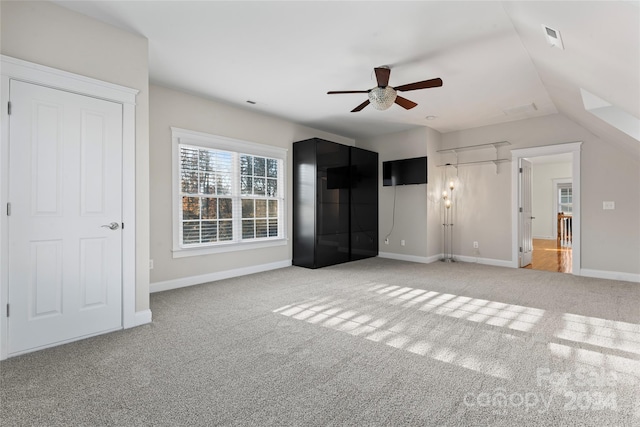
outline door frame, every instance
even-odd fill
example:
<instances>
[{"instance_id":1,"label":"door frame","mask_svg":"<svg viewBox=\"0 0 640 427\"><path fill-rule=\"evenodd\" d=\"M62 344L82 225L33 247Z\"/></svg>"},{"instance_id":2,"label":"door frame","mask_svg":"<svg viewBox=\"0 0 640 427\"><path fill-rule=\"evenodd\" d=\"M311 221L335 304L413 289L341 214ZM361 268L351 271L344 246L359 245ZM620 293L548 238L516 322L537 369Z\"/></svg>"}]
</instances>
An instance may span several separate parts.
<instances>
[{"instance_id":1,"label":"door frame","mask_svg":"<svg viewBox=\"0 0 640 427\"><path fill-rule=\"evenodd\" d=\"M518 204L519 198L519 159L525 158L567 153L572 154L573 203L573 220L572 230L573 234L572 259L572 274L577 276L581 275L581 218L580 175L580 155L582 142L567 143L511 150L512 160L512 205L511 209L512 213L512 255L511 266L515 268L519 268L519 243L520 237L519 208Z\"/></svg>"},{"instance_id":2,"label":"door frame","mask_svg":"<svg viewBox=\"0 0 640 427\"><path fill-rule=\"evenodd\" d=\"M8 358L8 321L7 317L8 287L8 221L7 215L9 164L9 118L8 109L10 81L17 80L118 103L122 105L123 111L123 139L122 164L123 168L122 207L123 228L122 233L122 328L136 327L135 297L136 293L135 237L136 233L135 214L135 185L131 185L135 180L135 100L138 90L6 56L0 54L0 170L0 262L0 360Z\"/></svg>"},{"instance_id":3,"label":"door frame","mask_svg":"<svg viewBox=\"0 0 640 427\"><path fill-rule=\"evenodd\" d=\"M518 243L519 247L518 260L518 267L522 268L532 263L533 253L533 211L532 207L533 201L533 162L525 158L518 158L518 186L519 190L518 195L518 212L519 230ZM527 188L525 184L528 181L528 200L523 196L523 188ZM527 180L525 180L525 163L528 163L529 175ZM527 229L524 223L528 223L528 242L525 242L526 235L523 231ZM528 201L528 210L524 208L527 201ZM529 216L528 221L526 217L527 212ZM526 261L525 254L528 254Z\"/></svg>"}]
</instances>

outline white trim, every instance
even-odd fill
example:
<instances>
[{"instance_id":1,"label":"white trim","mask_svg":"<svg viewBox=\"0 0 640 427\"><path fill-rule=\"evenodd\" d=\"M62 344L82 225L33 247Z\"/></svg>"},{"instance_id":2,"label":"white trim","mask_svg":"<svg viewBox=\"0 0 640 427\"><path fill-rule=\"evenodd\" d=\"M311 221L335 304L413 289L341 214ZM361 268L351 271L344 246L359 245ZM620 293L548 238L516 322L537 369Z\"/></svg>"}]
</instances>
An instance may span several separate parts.
<instances>
[{"instance_id":1,"label":"white trim","mask_svg":"<svg viewBox=\"0 0 640 427\"><path fill-rule=\"evenodd\" d=\"M393 253L380 252L377 257L383 258L420 263L429 264L440 260L444 258L444 254L440 254L427 257L423 257ZM502 267L511 267L512 265L511 261L485 258L481 258L457 255L454 254L453 257L455 261L470 263L474 263Z\"/></svg>"},{"instance_id":2,"label":"white trim","mask_svg":"<svg viewBox=\"0 0 640 427\"><path fill-rule=\"evenodd\" d=\"M135 313L134 318L134 325L132 326L139 326L144 324L151 323L152 319L152 313L150 309L146 309L148 310L139 311Z\"/></svg>"},{"instance_id":3,"label":"white trim","mask_svg":"<svg viewBox=\"0 0 640 427\"><path fill-rule=\"evenodd\" d=\"M151 283L149 292L153 293L186 287L235 277L288 267L292 265L291 259L271 263L258 265L217 272L195 276L186 277L159 282Z\"/></svg>"},{"instance_id":4,"label":"white trim","mask_svg":"<svg viewBox=\"0 0 640 427\"><path fill-rule=\"evenodd\" d=\"M551 236L534 236L536 235L532 236L533 239L546 240L557 240L557 237Z\"/></svg>"},{"instance_id":5,"label":"white trim","mask_svg":"<svg viewBox=\"0 0 640 427\"><path fill-rule=\"evenodd\" d=\"M8 235L8 219L6 214L1 209L5 208L8 199L9 143L9 125L8 127L9 120L7 104L9 96L9 79L2 74L0 85L0 108L1 112L0 119L0 172L0 272L0 360L6 359L8 352L8 325L7 318L8 284ZM0 65L0 71L4 71L2 65Z\"/></svg>"},{"instance_id":6,"label":"white trim","mask_svg":"<svg viewBox=\"0 0 640 427\"><path fill-rule=\"evenodd\" d=\"M511 267L513 263L509 260L502 260L486 258L479 258L475 257L454 255L454 259L461 262L481 264L500 267Z\"/></svg>"},{"instance_id":7,"label":"white trim","mask_svg":"<svg viewBox=\"0 0 640 427\"><path fill-rule=\"evenodd\" d=\"M573 207L573 212L572 229L573 233L572 258L572 274L577 275L581 274L581 224L580 169L580 154L582 142L567 143L545 146L511 150L512 160L512 209L512 259L510 263L510 267L519 268L519 245L520 235L518 213L518 205L519 159L533 157L568 153L572 153Z\"/></svg>"},{"instance_id":8,"label":"white trim","mask_svg":"<svg viewBox=\"0 0 640 427\"><path fill-rule=\"evenodd\" d=\"M136 180L135 173L136 169L135 116L135 106L130 104L123 104L123 138L122 191L123 205L122 218L124 226L122 230L122 263L123 319L123 328L130 328L138 325L135 319L136 291L136 214L135 207L136 195L135 184Z\"/></svg>"},{"instance_id":9,"label":"white trim","mask_svg":"<svg viewBox=\"0 0 640 427\"><path fill-rule=\"evenodd\" d=\"M288 243L286 203L288 198L286 177L288 149L245 141L171 126L172 138L172 258L179 258L247 250L286 245ZM181 144L232 152L237 159L237 153L280 159L282 168L278 178L279 191L283 194L279 198L279 211L278 238L269 238L262 240L243 241L237 240L231 242L191 247L181 247L180 242L180 225L181 219L179 177L180 148ZM237 205L234 209L234 237L241 234L241 222L235 219L239 213ZM231 198L239 199L240 190L232 186L232 193ZM234 168L234 176L239 176L239 172Z\"/></svg>"},{"instance_id":10,"label":"white trim","mask_svg":"<svg viewBox=\"0 0 640 427\"><path fill-rule=\"evenodd\" d=\"M61 70L37 64L4 55L0 55L0 60L2 64L1 74L27 82L42 85L83 95L95 97L126 104L131 104L135 105L135 99L140 90L122 86Z\"/></svg>"},{"instance_id":11,"label":"white trim","mask_svg":"<svg viewBox=\"0 0 640 427\"><path fill-rule=\"evenodd\" d=\"M9 57L0 54L1 89L0 164L1 168L0 179L0 206L5 207L8 200L8 176L9 118L6 107L9 100L10 80L13 79L123 104L123 221L125 225L123 232L122 295L122 327L126 328L138 325L135 310L136 286L136 260L135 256L136 236L135 188L132 184L135 180L135 100L138 90L102 81ZM7 357L8 324L6 314L6 306L8 299L8 266L7 217L3 213L0 217L0 340L0 360Z\"/></svg>"},{"instance_id":12,"label":"white trim","mask_svg":"<svg viewBox=\"0 0 640 427\"><path fill-rule=\"evenodd\" d=\"M188 248L172 249L172 258L179 258L220 253L225 253L237 251L259 249L280 246L284 246L288 244L288 239L284 238L281 239L249 242L237 242L226 244L221 244L217 246L200 247Z\"/></svg>"},{"instance_id":13,"label":"white trim","mask_svg":"<svg viewBox=\"0 0 640 427\"><path fill-rule=\"evenodd\" d=\"M581 269L581 275L587 277L613 280L622 281L626 281L640 283L640 274L629 273L597 270L587 269Z\"/></svg>"},{"instance_id":14,"label":"white trim","mask_svg":"<svg viewBox=\"0 0 640 427\"><path fill-rule=\"evenodd\" d=\"M253 154L258 156L271 157L278 157L286 160L288 149L280 147L246 141L217 135L174 127L171 127L172 134L172 138L180 140L180 143L188 144L191 142L201 145L209 146L216 149L238 152L243 152L243 150L251 150L245 154Z\"/></svg>"},{"instance_id":15,"label":"white trim","mask_svg":"<svg viewBox=\"0 0 640 427\"><path fill-rule=\"evenodd\" d=\"M428 257L424 257L411 255L383 252L379 252L377 257L384 258L412 262L428 264L439 260L443 256L437 255Z\"/></svg>"}]
</instances>

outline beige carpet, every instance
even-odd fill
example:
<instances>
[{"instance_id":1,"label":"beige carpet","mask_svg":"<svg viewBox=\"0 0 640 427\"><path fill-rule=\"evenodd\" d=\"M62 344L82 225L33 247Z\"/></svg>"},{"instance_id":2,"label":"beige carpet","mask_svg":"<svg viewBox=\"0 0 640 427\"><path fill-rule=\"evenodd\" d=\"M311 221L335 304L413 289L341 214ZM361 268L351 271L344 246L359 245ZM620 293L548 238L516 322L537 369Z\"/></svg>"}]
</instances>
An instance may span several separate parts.
<instances>
[{"instance_id":1,"label":"beige carpet","mask_svg":"<svg viewBox=\"0 0 640 427\"><path fill-rule=\"evenodd\" d=\"M10 359L1 363L0 405L2 426L53 425L183 426L190 425L377 425L456 426L481 425L515 426L550 425L640 426L640 284L583 278L556 273L509 269L463 263L424 265L376 258L315 270L289 268L151 295L152 324Z\"/></svg>"}]
</instances>

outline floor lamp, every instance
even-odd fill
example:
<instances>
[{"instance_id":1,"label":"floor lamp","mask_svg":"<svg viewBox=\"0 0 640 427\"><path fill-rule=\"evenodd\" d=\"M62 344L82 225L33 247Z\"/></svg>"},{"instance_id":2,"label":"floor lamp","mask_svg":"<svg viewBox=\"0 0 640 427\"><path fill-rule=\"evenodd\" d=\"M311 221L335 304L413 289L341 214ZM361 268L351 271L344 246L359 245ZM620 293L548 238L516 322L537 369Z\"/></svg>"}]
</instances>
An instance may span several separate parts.
<instances>
[{"instance_id":1,"label":"floor lamp","mask_svg":"<svg viewBox=\"0 0 640 427\"><path fill-rule=\"evenodd\" d=\"M443 257L441 261L446 262L454 262L452 245L453 243L453 207L452 203L454 186L454 181L449 181L449 193L445 189L442 194L443 204L443 216L444 220L443 225Z\"/></svg>"}]
</instances>

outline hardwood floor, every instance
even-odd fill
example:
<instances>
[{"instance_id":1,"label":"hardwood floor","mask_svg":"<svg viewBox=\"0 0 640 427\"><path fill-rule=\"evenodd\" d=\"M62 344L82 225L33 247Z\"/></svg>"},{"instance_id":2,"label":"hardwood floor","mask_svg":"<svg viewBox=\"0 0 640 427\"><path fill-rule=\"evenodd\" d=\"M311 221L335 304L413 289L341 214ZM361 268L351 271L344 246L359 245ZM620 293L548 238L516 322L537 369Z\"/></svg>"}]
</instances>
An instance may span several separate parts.
<instances>
[{"instance_id":1,"label":"hardwood floor","mask_svg":"<svg viewBox=\"0 0 640 427\"><path fill-rule=\"evenodd\" d=\"M567 247L559 246L556 240L533 239L533 246L532 263L524 267L529 269L549 271L555 272L570 273L572 264L572 247Z\"/></svg>"}]
</instances>

